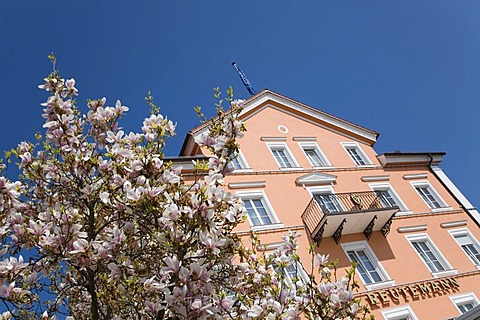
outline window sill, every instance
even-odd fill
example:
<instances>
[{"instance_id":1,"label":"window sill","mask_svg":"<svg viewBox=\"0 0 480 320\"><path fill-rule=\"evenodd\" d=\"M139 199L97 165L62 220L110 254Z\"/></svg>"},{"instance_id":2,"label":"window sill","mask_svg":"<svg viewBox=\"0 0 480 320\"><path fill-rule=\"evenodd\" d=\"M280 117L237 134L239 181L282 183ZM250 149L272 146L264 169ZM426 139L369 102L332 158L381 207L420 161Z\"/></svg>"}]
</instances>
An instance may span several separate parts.
<instances>
[{"instance_id":1,"label":"window sill","mask_svg":"<svg viewBox=\"0 0 480 320\"><path fill-rule=\"evenodd\" d=\"M232 173L238 173L249 172L253 172L253 169L251 168L244 168L240 169L234 169Z\"/></svg>"},{"instance_id":2,"label":"window sill","mask_svg":"<svg viewBox=\"0 0 480 320\"><path fill-rule=\"evenodd\" d=\"M324 166L313 166L312 169L331 169L335 168L334 166L330 165L326 165Z\"/></svg>"},{"instance_id":3,"label":"window sill","mask_svg":"<svg viewBox=\"0 0 480 320\"><path fill-rule=\"evenodd\" d=\"M282 171L291 171L295 170L304 169L301 167L280 167L279 170Z\"/></svg>"},{"instance_id":4,"label":"window sill","mask_svg":"<svg viewBox=\"0 0 480 320\"><path fill-rule=\"evenodd\" d=\"M448 269L450 270L446 270L437 272L432 272L432 276L435 278L439 278L449 276L456 275L458 274L458 270L454 269Z\"/></svg>"},{"instance_id":5,"label":"window sill","mask_svg":"<svg viewBox=\"0 0 480 320\"><path fill-rule=\"evenodd\" d=\"M439 208L432 209L430 210L434 213L442 212L451 211L453 210L452 207L443 207Z\"/></svg>"},{"instance_id":6,"label":"window sill","mask_svg":"<svg viewBox=\"0 0 480 320\"><path fill-rule=\"evenodd\" d=\"M355 167L360 168L374 168L377 166L374 164L366 164L364 165L358 165Z\"/></svg>"},{"instance_id":7,"label":"window sill","mask_svg":"<svg viewBox=\"0 0 480 320\"><path fill-rule=\"evenodd\" d=\"M284 224L282 223L271 223L273 224L259 225L255 226L251 226L251 230L254 231L272 230L273 229L283 228L284 226Z\"/></svg>"},{"instance_id":8,"label":"window sill","mask_svg":"<svg viewBox=\"0 0 480 320\"><path fill-rule=\"evenodd\" d=\"M414 212L410 210L405 210L407 211L398 211L395 216L407 216L412 214Z\"/></svg>"},{"instance_id":9,"label":"window sill","mask_svg":"<svg viewBox=\"0 0 480 320\"><path fill-rule=\"evenodd\" d=\"M383 288L395 286L395 280L385 280L387 281L378 282L370 284L365 284L365 288L369 291L375 290Z\"/></svg>"}]
</instances>

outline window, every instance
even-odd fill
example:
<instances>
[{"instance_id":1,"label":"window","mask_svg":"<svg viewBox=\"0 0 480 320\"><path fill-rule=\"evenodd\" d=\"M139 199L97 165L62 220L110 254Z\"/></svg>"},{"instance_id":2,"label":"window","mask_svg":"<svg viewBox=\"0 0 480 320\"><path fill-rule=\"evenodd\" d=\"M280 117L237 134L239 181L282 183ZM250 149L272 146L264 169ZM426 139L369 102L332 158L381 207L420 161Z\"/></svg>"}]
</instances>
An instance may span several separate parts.
<instances>
[{"instance_id":1,"label":"window","mask_svg":"<svg viewBox=\"0 0 480 320\"><path fill-rule=\"evenodd\" d=\"M474 294L472 293L469 293L465 294L453 296L450 296L450 298L460 312L462 314L472 309L478 305L478 300Z\"/></svg>"},{"instance_id":2,"label":"window","mask_svg":"<svg viewBox=\"0 0 480 320\"><path fill-rule=\"evenodd\" d=\"M351 158L357 166L369 165L372 164L369 160L368 158L358 144L353 142L354 143L342 143L343 146Z\"/></svg>"},{"instance_id":3,"label":"window","mask_svg":"<svg viewBox=\"0 0 480 320\"><path fill-rule=\"evenodd\" d=\"M266 225L277 224L278 221L264 193L262 192L242 192L237 194L243 201L246 209L248 218L252 226L262 226Z\"/></svg>"},{"instance_id":4,"label":"window","mask_svg":"<svg viewBox=\"0 0 480 320\"><path fill-rule=\"evenodd\" d=\"M230 162L229 164L233 169L234 170L238 170L247 169L248 167L247 163L242 153L240 152L238 152L235 156Z\"/></svg>"},{"instance_id":5,"label":"window","mask_svg":"<svg viewBox=\"0 0 480 320\"><path fill-rule=\"evenodd\" d=\"M298 167L294 159L291 155L286 145L284 144L270 144L268 145L274 157L280 168L289 168Z\"/></svg>"},{"instance_id":6,"label":"window","mask_svg":"<svg viewBox=\"0 0 480 320\"><path fill-rule=\"evenodd\" d=\"M408 211L406 206L393 189L388 183L384 183L380 184L370 184L370 188L377 194L377 196L383 207L388 208L394 207L398 207L402 211Z\"/></svg>"},{"instance_id":7,"label":"window","mask_svg":"<svg viewBox=\"0 0 480 320\"><path fill-rule=\"evenodd\" d=\"M337 196L334 194L316 194L315 193L314 198L317 202L323 211L327 213L336 213L341 212L343 211Z\"/></svg>"},{"instance_id":8,"label":"window","mask_svg":"<svg viewBox=\"0 0 480 320\"><path fill-rule=\"evenodd\" d=\"M417 235L407 236L407 238L410 242L414 249L418 254L431 272L436 276L444 273L444 271L453 269L449 264L426 234Z\"/></svg>"},{"instance_id":9,"label":"window","mask_svg":"<svg viewBox=\"0 0 480 320\"><path fill-rule=\"evenodd\" d=\"M383 206L386 207L393 207L398 206L395 200L388 189L384 189L386 190L375 190L375 192L380 200Z\"/></svg>"},{"instance_id":10,"label":"window","mask_svg":"<svg viewBox=\"0 0 480 320\"><path fill-rule=\"evenodd\" d=\"M421 196L425 202L429 205L429 207L433 209L438 208L442 207L441 206L437 200L432 194L429 188L428 187L420 186L415 188L417 189L417 191Z\"/></svg>"},{"instance_id":11,"label":"window","mask_svg":"<svg viewBox=\"0 0 480 320\"><path fill-rule=\"evenodd\" d=\"M231 160L231 164L234 170L242 169L243 167L238 156L236 157Z\"/></svg>"},{"instance_id":12,"label":"window","mask_svg":"<svg viewBox=\"0 0 480 320\"><path fill-rule=\"evenodd\" d=\"M445 208L446 206L445 202L441 198L430 185L428 182L424 181L425 182L418 182L412 183L412 186L416 189L418 193L432 211L435 211L435 209Z\"/></svg>"},{"instance_id":13,"label":"window","mask_svg":"<svg viewBox=\"0 0 480 320\"><path fill-rule=\"evenodd\" d=\"M475 305L473 301L472 301L457 305L462 314L466 312L471 309L473 309Z\"/></svg>"},{"instance_id":14,"label":"window","mask_svg":"<svg viewBox=\"0 0 480 320\"><path fill-rule=\"evenodd\" d=\"M379 274L372 262L370 260L364 250L361 249L357 250L346 251L351 261L357 262L357 270L360 274L365 283L369 284L371 283L383 281Z\"/></svg>"},{"instance_id":15,"label":"window","mask_svg":"<svg viewBox=\"0 0 480 320\"><path fill-rule=\"evenodd\" d=\"M300 146L304 152L307 158L313 167L323 167L330 166L326 158L318 146L314 143L299 143Z\"/></svg>"},{"instance_id":16,"label":"window","mask_svg":"<svg viewBox=\"0 0 480 320\"><path fill-rule=\"evenodd\" d=\"M247 212L251 222L254 226L258 225L271 224L272 221L266 209L262 199L245 199L244 202Z\"/></svg>"},{"instance_id":17,"label":"window","mask_svg":"<svg viewBox=\"0 0 480 320\"><path fill-rule=\"evenodd\" d=\"M382 314L385 320L417 320L417 318L412 309L407 305L408 306L403 306L398 308L382 311Z\"/></svg>"},{"instance_id":18,"label":"window","mask_svg":"<svg viewBox=\"0 0 480 320\"><path fill-rule=\"evenodd\" d=\"M302 279L304 282L307 281L308 277L301 263L299 262L291 261L282 271L276 263L274 266L274 268L277 273L283 272L284 280L287 285L291 285L295 283L297 279Z\"/></svg>"},{"instance_id":19,"label":"window","mask_svg":"<svg viewBox=\"0 0 480 320\"><path fill-rule=\"evenodd\" d=\"M356 269L366 286L367 290L376 289L387 286L394 285L394 281L387 281L390 279L373 252L365 241L364 241L342 244L343 248L350 260L355 262L357 264ZM377 283L382 283L379 285L372 285Z\"/></svg>"},{"instance_id":20,"label":"window","mask_svg":"<svg viewBox=\"0 0 480 320\"><path fill-rule=\"evenodd\" d=\"M330 187L320 187L318 188L313 188L309 189L313 197L324 213L336 213L345 211L342 206L338 197L338 196L333 193L333 189Z\"/></svg>"},{"instance_id":21,"label":"window","mask_svg":"<svg viewBox=\"0 0 480 320\"><path fill-rule=\"evenodd\" d=\"M357 148L351 147L347 147L346 149L348 153L357 165L364 165L366 164L364 160L359 154Z\"/></svg>"},{"instance_id":22,"label":"window","mask_svg":"<svg viewBox=\"0 0 480 320\"><path fill-rule=\"evenodd\" d=\"M472 261L476 265L480 268L480 246L477 240L471 235L467 229L462 229L458 230L454 230L450 231L451 234L466 254Z\"/></svg>"}]
</instances>

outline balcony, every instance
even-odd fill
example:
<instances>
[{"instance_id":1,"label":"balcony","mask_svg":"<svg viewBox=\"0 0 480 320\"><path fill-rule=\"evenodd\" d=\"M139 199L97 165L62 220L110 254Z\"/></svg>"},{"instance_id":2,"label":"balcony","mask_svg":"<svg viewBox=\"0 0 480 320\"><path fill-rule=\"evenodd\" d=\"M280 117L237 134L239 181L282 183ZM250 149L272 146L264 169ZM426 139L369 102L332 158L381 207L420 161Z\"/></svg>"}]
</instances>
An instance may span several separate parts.
<instances>
[{"instance_id":1,"label":"balcony","mask_svg":"<svg viewBox=\"0 0 480 320\"><path fill-rule=\"evenodd\" d=\"M361 192L334 194L315 194L302 215L302 219L312 239L318 244L321 242L324 237L332 237L338 245L341 238L342 234L351 234L363 232L368 240L374 231L381 231L385 238L389 232L392 219L400 208L397 205L385 191L368 191L366 192Z\"/></svg>"}]
</instances>

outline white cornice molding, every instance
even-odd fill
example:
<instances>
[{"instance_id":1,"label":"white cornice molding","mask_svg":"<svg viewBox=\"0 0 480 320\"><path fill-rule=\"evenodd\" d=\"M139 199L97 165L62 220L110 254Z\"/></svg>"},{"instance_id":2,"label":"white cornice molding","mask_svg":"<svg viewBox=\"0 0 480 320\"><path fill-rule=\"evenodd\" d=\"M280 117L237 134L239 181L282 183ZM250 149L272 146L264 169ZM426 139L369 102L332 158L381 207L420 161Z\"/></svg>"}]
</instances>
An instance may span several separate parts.
<instances>
[{"instance_id":1,"label":"white cornice molding","mask_svg":"<svg viewBox=\"0 0 480 320\"><path fill-rule=\"evenodd\" d=\"M266 184L266 181L252 181L248 182L233 182L228 184L228 188L233 189L237 189L256 188L264 188Z\"/></svg>"},{"instance_id":2,"label":"white cornice molding","mask_svg":"<svg viewBox=\"0 0 480 320\"><path fill-rule=\"evenodd\" d=\"M375 176L362 176L361 179L364 182L383 181L388 181L390 180L390 176L388 175L377 175Z\"/></svg>"},{"instance_id":3,"label":"white cornice molding","mask_svg":"<svg viewBox=\"0 0 480 320\"><path fill-rule=\"evenodd\" d=\"M425 173L421 174L407 174L403 175L403 179L406 180L422 179L426 179L428 175Z\"/></svg>"},{"instance_id":4,"label":"white cornice molding","mask_svg":"<svg viewBox=\"0 0 480 320\"><path fill-rule=\"evenodd\" d=\"M454 221L441 223L440 225L442 228L446 228L457 227L467 225L467 220L460 220L458 221Z\"/></svg>"},{"instance_id":5,"label":"white cornice molding","mask_svg":"<svg viewBox=\"0 0 480 320\"><path fill-rule=\"evenodd\" d=\"M293 137L292 139L293 141L304 142L317 141L317 137Z\"/></svg>"},{"instance_id":6,"label":"white cornice molding","mask_svg":"<svg viewBox=\"0 0 480 320\"><path fill-rule=\"evenodd\" d=\"M400 233L407 233L412 232L423 231L427 230L427 226L425 225L418 225L416 226L412 226L398 227L397 230Z\"/></svg>"},{"instance_id":7,"label":"white cornice molding","mask_svg":"<svg viewBox=\"0 0 480 320\"><path fill-rule=\"evenodd\" d=\"M260 138L261 141L270 142L282 141L286 141L288 139L285 137L263 137L265 136L261 137Z\"/></svg>"}]
</instances>

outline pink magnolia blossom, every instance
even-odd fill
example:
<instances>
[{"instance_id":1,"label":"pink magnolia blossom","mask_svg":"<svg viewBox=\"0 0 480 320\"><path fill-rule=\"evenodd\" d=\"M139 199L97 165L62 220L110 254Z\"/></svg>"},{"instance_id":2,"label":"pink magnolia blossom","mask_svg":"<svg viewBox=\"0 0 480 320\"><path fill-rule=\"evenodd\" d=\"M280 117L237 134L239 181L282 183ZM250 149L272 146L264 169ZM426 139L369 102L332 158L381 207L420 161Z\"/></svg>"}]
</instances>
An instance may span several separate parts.
<instances>
[{"instance_id":1,"label":"pink magnolia blossom","mask_svg":"<svg viewBox=\"0 0 480 320\"><path fill-rule=\"evenodd\" d=\"M64 81L55 70L39 87L50 94L43 106L44 132L37 143L21 142L15 151L22 176L17 182L0 175L0 236L4 245L0 251L0 299L13 311L1 314L0 319L9 319L22 312L36 319L54 319L59 309L71 314L66 318L91 319L171 318L210 319L299 319L303 314L315 319L328 314L337 314L339 318L357 317L361 309L353 297L351 277L332 282L336 270L325 255L315 256L316 272L303 279L299 274L297 281L286 281L284 273L277 271L297 262L298 234L291 231L283 237L283 243L267 256L254 235L247 248L233 231L245 220L246 210L242 201L225 190L225 175L232 171L228 164L238 152L238 138L242 138L245 127L240 117L244 102L227 97L232 110L223 112L219 107L217 120L208 123L206 131L195 141L211 155L194 180L184 178L183 169L164 160L163 151L166 139L175 134L175 124L152 107L151 115L144 120L141 131L125 134L118 120L129 110L117 100L114 107L106 106L106 98L88 101L88 112L83 115L73 99L78 93L74 78Z\"/></svg>"}]
</instances>

